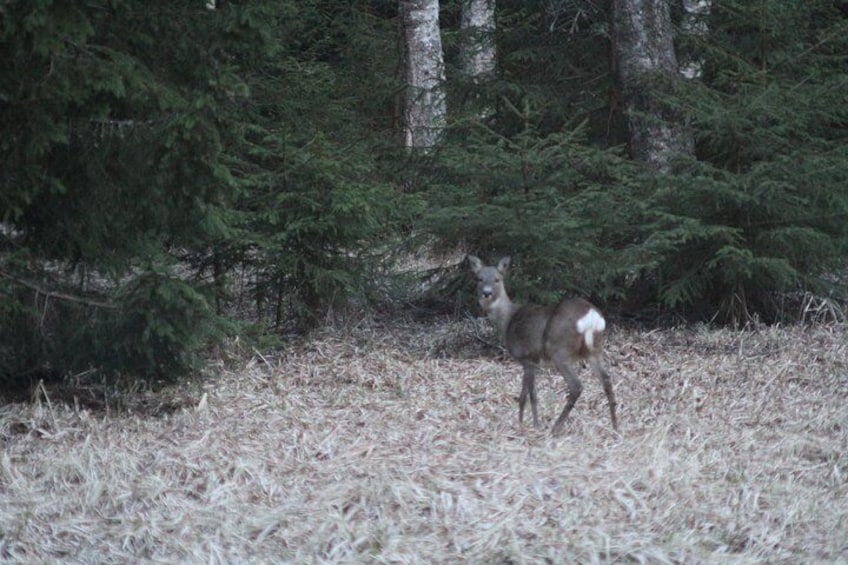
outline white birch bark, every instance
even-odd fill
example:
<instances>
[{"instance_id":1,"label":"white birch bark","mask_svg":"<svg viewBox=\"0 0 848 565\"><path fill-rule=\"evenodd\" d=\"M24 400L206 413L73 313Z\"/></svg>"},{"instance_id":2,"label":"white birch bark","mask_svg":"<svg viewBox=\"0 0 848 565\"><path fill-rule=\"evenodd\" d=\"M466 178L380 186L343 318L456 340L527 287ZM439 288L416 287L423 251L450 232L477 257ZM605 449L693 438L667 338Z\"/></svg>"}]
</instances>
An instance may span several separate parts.
<instances>
[{"instance_id":1,"label":"white birch bark","mask_svg":"<svg viewBox=\"0 0 848 565\"><path fill-rule=\"evenodd\" d=\"M492 77L496 70L495 17L495 10L496 0L464 0L462 6L461 29L462 37L460 57L464 74L469 77L475 82L481 82Z\"/></svg>"},{"instance_id":2,"label":"white birch bark","mask_svg":"<svg viewBox=\"0 0 848 565\"><path fill-rule=\"evenodd\" d=\"M711 7L711 0L683 0L682 2L684 11L681 26L682 32L688 34L702 37L707 35L709 31L707 21ZM697 79L701 77L703 66L703 60L696 57L693 60L683 63L680 68L680 72L686 79Z\"/></svg>"},{"instance_id":3,"label":"white birch bark","mask_svg":"<svg viewBox=\"0 0 848 565\"><path fill-rule=\"evenodd\" d=\"M445 75L439 21L439 0L402 0L400 5L403 16L407 48L407 81L405 119L405 146L409 149L429 149L438 143L446 126L446 101L444 91Z\"/></svg>"},{"instance_id":4,"label":"white birch bark","mask_svg":"<svg viewBox=\"0 0 848 565\"><path fill-rule=\"evenodd\" d=\"M679 119L656 95L664 89L678 72L678 66L673 44L673 35L668 0L613 0L613 14L616 73L630 130L630 151L634 159L644 162L648 167L658 172L668 172L673 155L693 152L693 142L691 136Z\"/></svg>"},{"instance_id":5,"label":"white birch bark","mask_svg":"<svg viewBox=\"0 0 848 565\"><path fill-rule=\"evenodd\" d=\"M479 86L494 78L496 69L495 16L495 8L496 0L463 0L462 7L460 53L461 72L469 79L472 88L471 95L467 101L469 109L480 119L485 118L493 113L492 108L481 104Z\"/></svg>"}]
</instances>

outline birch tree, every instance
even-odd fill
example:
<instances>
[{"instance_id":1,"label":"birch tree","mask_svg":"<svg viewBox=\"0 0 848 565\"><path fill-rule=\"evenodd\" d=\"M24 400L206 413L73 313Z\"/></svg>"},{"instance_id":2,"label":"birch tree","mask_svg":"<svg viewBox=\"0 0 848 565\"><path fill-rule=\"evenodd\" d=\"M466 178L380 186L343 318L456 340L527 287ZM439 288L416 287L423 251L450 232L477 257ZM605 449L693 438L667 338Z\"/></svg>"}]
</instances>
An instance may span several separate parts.
<instances>
[{"instance_id":1,"label":"birch tree","mask_svg":"<svg viewBox=\"0 0 848 565\"><path fill-rule=\"evenodd\" d=\"M444 90L445 72L439 22L439 0L402 0L400 5L403 16L407 50L407 82L405 116L405 146L409 149L426 149L438 144L446 125L446 102Z\"/></svg>"},{"instance_id":2,"label":"birch tree","mask_svg":"<svg viewBox=\"0 0 848 565\"><path fill-rule=\"evenodd\" d=\"M708 29L707 18L710 12L711 4L711 0L682 0L683 12L683 17L681 23L681 28L683 33L701 38L704 38L708 33ZM694 56L680 66L680 72L686 79L696 79L701 77L703 66L703 59L697 56Z\"/></svg>"},{"instance_id":3,"label":"birch tree","mask_svg":"<svg viewBox=\"0 0 848 565\"><path fill-rule=\"evenodd\" d=\"M464 0L462 6L461 26L462 36L461 53L460 55L463 73L477 83L490 78L494 75L496 66L495 23L495 10L496 0Z\"/></svg>"},{"instance_id":4,"label":"birch tree","mask_svg":"<svg viewBox=\"0 0 848 565\"><path fill-rule=\"evenodd\" d=\"M678 65L674 49L672 28L668 0L613 0L613 23L616 75L629 125L631 155L657 172L668 172L673 155L693 153L693 140L674 112L664 103L659 95L674 79L678 72Z\"/></svg>"},{"instance_id":5,"label":"birch tree","mask_svg":"<svg viewBox=\"0 0 848 565\"><path fill-rule=\"evenodd\" d=\"M491 108L480 104L480 93L478 87L494 77L496 67L495 20L495 8L496 0L463 0L462 6L461 27L460 60L462 72L471 84L472 92L469 100L478 118L484 118L492 113Z\"/></svg>"}]
</instances>

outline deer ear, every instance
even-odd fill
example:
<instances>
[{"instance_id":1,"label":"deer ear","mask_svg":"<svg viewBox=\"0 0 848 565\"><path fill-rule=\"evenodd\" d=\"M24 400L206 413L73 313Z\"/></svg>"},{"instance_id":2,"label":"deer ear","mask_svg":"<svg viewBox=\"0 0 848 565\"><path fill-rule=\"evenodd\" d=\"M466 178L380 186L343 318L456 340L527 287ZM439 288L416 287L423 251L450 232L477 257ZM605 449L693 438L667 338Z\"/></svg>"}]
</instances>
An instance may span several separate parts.
<instances>
[{"instance_id":1,"label":"deer ear","mask_svg":"<svg viewBox=\"0 0 848 565\"><path fill-rule=\"evenodd\" d=\"M468 255L467 259L470 265L471 271L476 274L483 268L483 264L481 260L477 257L473 255Z\"/></svg>"},{"instance_id":2,"label":"deer ear","mask_svg":"<svg viewBox=\"0 0 848 565\"><path fill-rule=\"evenodd\" d=\"M499 272L503 273L502 274L506 272L506 271L509 267L511 263L511 258L508 256L502 258L499 262L497 267Z\"/></svg>"}]
</instances>

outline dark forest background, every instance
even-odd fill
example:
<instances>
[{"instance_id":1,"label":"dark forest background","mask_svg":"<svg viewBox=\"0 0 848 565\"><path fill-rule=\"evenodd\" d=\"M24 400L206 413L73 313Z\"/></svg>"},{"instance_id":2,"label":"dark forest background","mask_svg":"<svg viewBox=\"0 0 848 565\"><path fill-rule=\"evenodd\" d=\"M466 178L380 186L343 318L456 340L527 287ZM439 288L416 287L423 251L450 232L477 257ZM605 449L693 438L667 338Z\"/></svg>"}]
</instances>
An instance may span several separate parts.
<instances>
[{"instance_id":1,"label":"dark forest background","mask_svg":"<svg viewBox=\"0 0 848 565\"><path fill-rule=\"evenodd\" d=\"M223 1L212 11L200 0L154 3L125 0L0 2L0 383L85 375L171 380L196 370L208 346L233 333L265 343L308 330L338 308L437 308L463 300L465 266L401 274L396 262L418 252L470 251L489 260L508 254L514 257L513 294L525 300L552 301L562 293L589 296L616 318L651 323L705 321L740 324L844 317L848 245L848 3L833 0L779 1L714 0L705 19L707 34L684 33L682 7L672 4L678 62L697 65L701 75L642 93L661 98L693 135L695 150L661 175L628 158L629 135L612 62L611 2L597 0L499 2L497 16L497 72L489 81L470 81L459 71L460 1L441 1L441 31L445 55L448 126L442 143L428 151L408 151L402 144L405 45L397 2L317 0Z\"/></svg>"}]
</instances>

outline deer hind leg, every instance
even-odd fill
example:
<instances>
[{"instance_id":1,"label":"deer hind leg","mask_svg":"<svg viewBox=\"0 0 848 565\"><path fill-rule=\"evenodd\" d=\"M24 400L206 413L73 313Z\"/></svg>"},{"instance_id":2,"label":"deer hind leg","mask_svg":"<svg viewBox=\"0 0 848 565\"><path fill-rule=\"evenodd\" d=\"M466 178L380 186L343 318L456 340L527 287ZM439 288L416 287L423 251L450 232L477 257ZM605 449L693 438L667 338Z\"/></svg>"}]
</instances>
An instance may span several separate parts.
<instances>
[{"instance_id":1,"label":"deer hind leg","mask_svg":"<svg viewBox=\"0 0 848 565\"><path fill-rule=\"evenodd\" d=\"M593 357L590 361L593 370L598 377L602 385L604 391L607 397L612 424L614 430L618 431L618 423L616 413L616 400L610 376L603 368L600 361L597 357Z\"/></svg>"},{"instance_id":2,"label":"deer hind leg","mask_svg":"<svg viewBox=\"0 0 848 565\"><path fill-rule=\"evenodd\" d=\"M582 383L569 365L568 357L561 353L557 353L552 359L553 363L566 380L568 387L568 395L567 402L561 413L554 424L552 431L555 434L559 434L567 418L581 394L583 387Z\"/></svg>"},{"instance_id":3,"label":"deer hind leg","mask_svg":"<svg viewBox=\"0 0 848 565\"><path fill-rule=\"evenodd\" d=\"M524 370L521 393L519 397L519 423L523 423L523 415L526 402L529 396L534 425L535 427L539 427L537 408L537 397L535 385L535 365L529 363L523 364Z\"/></svg>"}]
</instances>

